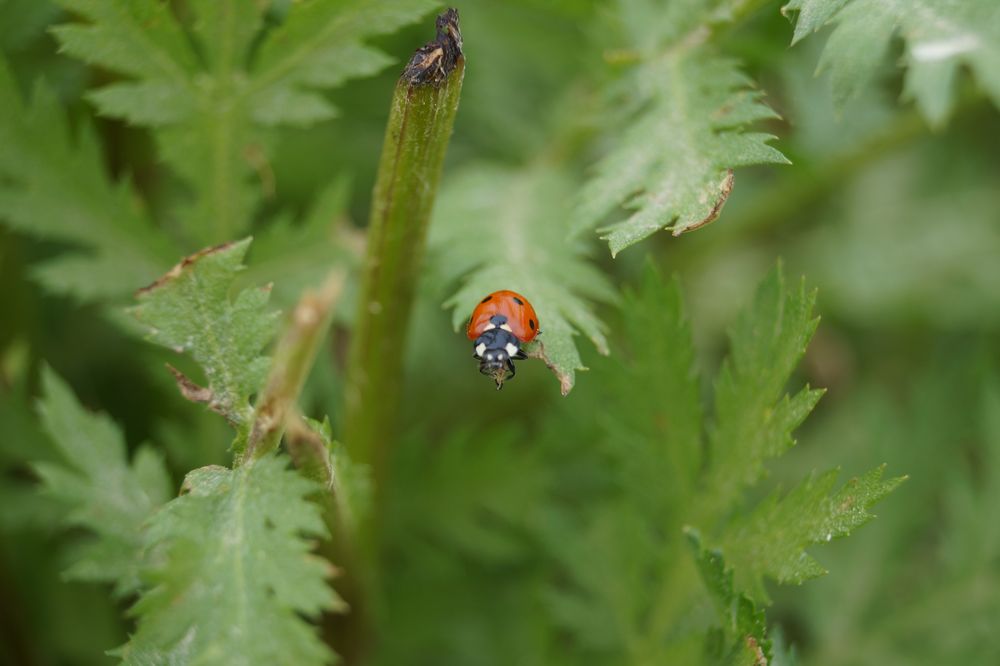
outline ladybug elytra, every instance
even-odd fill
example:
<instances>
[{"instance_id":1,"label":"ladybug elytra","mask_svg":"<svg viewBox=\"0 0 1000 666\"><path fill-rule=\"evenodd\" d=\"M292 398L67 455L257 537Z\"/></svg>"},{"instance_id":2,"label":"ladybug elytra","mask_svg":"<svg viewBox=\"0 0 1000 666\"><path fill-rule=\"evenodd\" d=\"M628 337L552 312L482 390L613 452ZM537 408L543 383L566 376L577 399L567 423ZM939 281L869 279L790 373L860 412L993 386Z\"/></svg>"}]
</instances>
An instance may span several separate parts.
<instances>
[{"instance_id":1,"label":"ladybug elytra","mask_svg":"<svg viewBox=\"0 0 1000 666\"><path fill-rule=\"evenodd\" d=\"M539 322L534 309L524 296L509 290L501 290L492 293L481 300L472 313L467 329L467 337L473 341L474 357L479 360L481 373L494 378L498 389L502 388L503 382L515 376L514 360L519 360L527 357L520 345L532 340L540 333Z\"/></svg>"}]
</instances>

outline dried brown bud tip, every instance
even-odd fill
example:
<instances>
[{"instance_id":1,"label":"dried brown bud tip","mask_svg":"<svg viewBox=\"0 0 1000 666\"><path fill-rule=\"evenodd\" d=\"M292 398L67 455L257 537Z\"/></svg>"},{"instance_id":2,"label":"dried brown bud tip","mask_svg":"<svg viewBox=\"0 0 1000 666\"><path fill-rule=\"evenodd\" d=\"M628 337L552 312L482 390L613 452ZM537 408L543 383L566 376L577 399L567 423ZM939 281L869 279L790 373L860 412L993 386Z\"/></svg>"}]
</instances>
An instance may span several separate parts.
<instances>
[{"instance_id":1,"label":"dried brown bud tip","mask_svg":"<svg viewBox=\"0 0 1000 666\"><path fill-rule=\"evenodd\" d=\"M462 38L459 26L458 10L452 8L439 15L436 22L437 36L435 40L418 49L411 58L403 72L402 78L413 84L420 85L431 83L438 83L448 76L463 56L462 49Z\"/></svg>"}]
</instances>

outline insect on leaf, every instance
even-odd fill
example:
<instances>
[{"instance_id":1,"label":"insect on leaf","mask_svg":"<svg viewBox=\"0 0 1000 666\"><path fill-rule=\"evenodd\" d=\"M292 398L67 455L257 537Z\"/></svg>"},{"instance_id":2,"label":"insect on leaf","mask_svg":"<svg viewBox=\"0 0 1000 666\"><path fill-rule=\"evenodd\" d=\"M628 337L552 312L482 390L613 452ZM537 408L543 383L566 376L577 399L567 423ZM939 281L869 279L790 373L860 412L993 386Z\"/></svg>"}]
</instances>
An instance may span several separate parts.
<instances>
[{"instance_id":1,"label":"insect on leaf","mask_svg":"<svg viewBox=\"0 0 1000 666\"><path fill-rule=\"evenodd\" d=\"M576 371L584 368L574 338L579 332L587 336L601 353L608 353L603 323L594 315L592 301L613 302L616 297L607 280L587 259L586 243L580 239L567 239L566 208L571 196L571 183L565 175L550 167L539 165L517 172L490 165L471 166L450 181L440 195L430 236L430 251L440 277L448 283L460 282L458 289L445 303L454 310L452 318L456 331L463 326L482 296L501 289L510 289L527 296L538 314L541 333L527 348L528 354L541 354L559 379L563 395L572 390Z\"/></svg>"}]
</instances>

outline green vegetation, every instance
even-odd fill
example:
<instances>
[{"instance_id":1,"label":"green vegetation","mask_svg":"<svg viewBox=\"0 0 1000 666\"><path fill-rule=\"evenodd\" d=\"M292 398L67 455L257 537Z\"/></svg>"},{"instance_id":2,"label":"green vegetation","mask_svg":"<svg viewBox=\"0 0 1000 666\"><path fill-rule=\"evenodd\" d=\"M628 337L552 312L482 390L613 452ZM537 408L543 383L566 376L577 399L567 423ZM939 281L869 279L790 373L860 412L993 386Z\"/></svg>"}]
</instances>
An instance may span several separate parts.
<instances>
[{"instance_id":1,"label":"green vegetation","mask_svg":"<svg viewBox=\"0 0 1000 666\"><path fill-rule=\"evenodd\" d=\"M0 0L0 556L0 662L44 664L632 664L986 664L1000 661L1000 527L992 518L1000 509L1000 188L1000 12L990 0L897 2L866 0L469 1L456 15L427 0ZM530 298L543 330L502 392L477 372L463 325L480 298L502 288Z\"/></svg>"}]
</instances>

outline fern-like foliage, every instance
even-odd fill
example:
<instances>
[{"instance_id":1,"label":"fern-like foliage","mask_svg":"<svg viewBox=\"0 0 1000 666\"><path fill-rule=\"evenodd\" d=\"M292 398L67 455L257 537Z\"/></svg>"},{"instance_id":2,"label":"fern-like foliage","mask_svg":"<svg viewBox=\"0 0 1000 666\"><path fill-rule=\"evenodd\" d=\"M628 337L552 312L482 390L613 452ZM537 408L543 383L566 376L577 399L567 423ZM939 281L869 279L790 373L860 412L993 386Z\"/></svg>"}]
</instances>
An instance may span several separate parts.
<instances>
[{"instance_id":1,"label":"fern-like foliage","mask_svg":"<svg viewBox=\"0 0 1000 666\"><path fill-rule=\"evenodd\" d=\"M168 266L174 253L166 236L158 231L138 205L128 183L112 184L105 176L101 150L90 126L83 122L73 137L62 105L46 87L38 85L29 104L24 102L6 65L0 60L0 190L0 221L20 231L73 246L78 251L68 252L41 264L34 273L46 287L84 299L121 297L153 279Z\"/></svg>"},{"instance_id":2,"label":"fern-like foliage","mask_svg":"<svg viewBox=\"0 0 1000 666\"><path fill-rule=\"evenodd\" d=\"M783 390L817 323L812 314L813 296L800 287L788 289L779 266L762 282L754 301L732 330L732 349L715 384L715 417L707 424L702 421L693 350L678 285L665 284L653 268L647 270L640 292L626 294L625 348L620 351L629 372L602 363L596 369L601 409L599 446L613 475L612 497L589 515L570 544L560 547L573 585L561 585L550 595L551 610L560 623L586 639L588 653L626 654L629 663L768 663L771 647L764 630L761 577L796 583L823 572L803 549L846 533L871 518L868 508L901 481L882 479L882 468L833 491L833 475L809 479L783 499L767 498L755 508L744 506L743 490L761 478L764 461L785 451L792 443L791 432L810 411L820 393L805 389L789 399ZM695 558L684 544L692 542Z\"/></svg>"},{"instance_id":3,"label":"fern-like foliage","mask_svg":"<svg viewBox=\"0 0 1000 666\"><path fill-rule=\"evenodd\" d=\"M600 228L614 255L661 229L671 229L675 236L707 224L717 218L734 184L733 168L752 164L788 162L780 152L767 144L772 135L745 132L745 126L759 120L776 117L734 61L717 56L705 42L707 31L696 18L709 19L708 7L685 2L669 4L671 21L660 20L658 8L643 0L631 0L621 5L629 46L637 51L640 61L627 76L621 100L630 111L615 122L620 129L609 134L607 143L613 146L596 166L596 173L581 192L574 228L581 230L603 225L621 207L630 211L627 217ZM690 33L678 28L689 24Z\"/></svg>"},{"instance_id":4,"label":"fern-like foliage","mask_svg":"<svg viewBox=\"0 0 1000 666\"><path fill-rule=\"evenodd\" d=\"M270 361L260 353L275 333L277 312L268 312L269 288L247 288L230 300L229 293L238 273L243 269L242 260L250 244L250 238L241 241L211 248L186 258L163 277L138 293L139 304L132 311L136 318L147 326L149 339L179 353L188 353L201 365L207 380L207 387L201 387L177 371L173 371L182 392L188 399L205 403L232 423L238 432L237 449L241 447L252 418L251 396L261 387Z\"/></svg>"},{"instance_id":5,"label":"fern-like foliage","mask_svg":"<svg viewBox=\"0 0 1000 666\"><path fill-rule=\"evenodd\" d=\"M302 473L288 469L289 458L273 454L303 383L331 303L320 313L315 294L304 295L272 361L260 354L274 332L275 314L268 311L269 289L249 288L230 295L250 239L206 249L190 257L138 294L139 304L132 312L149 328L149 338L179 352L188 352L204 371L208 386L201 387L174 369L181 394L221 413L237 428L234 469L210 465L188 473L179 497L159 510L145 530L146 565L142 571L143 593L133 610L138 619L138 630L119 652L127 663L277 663L328 664L334 656L310 622L323 611L346 608L325 581L334 571L327 561L311 554L313 540L328 536L316 495L334 486L341 494L338 500L356 516L364 511L366 474L339 455L332 455L329 426L297 419L305 433L291 457L304 468ZM259 447L243 457L249 441ZM353 521L344 519L340 526L353 530ZM249 404L252 394L259 394L256 407ZM306 476L323 480L325 488Z\"/></svg>"},{"instance_id":6,"label":"fern-like foliage","mask_svg":"<svg viewBox=\"0 0 1000 666\"><path fill-rule=\"evenodd\" d=\"M715 383L715 418L709 437L708 467L703 481L706 492L702 509L713 520L723 515L738 501L743 490L760 479L764 472L764 462L783 453L794 444L792 433L806 418L822 395L822 391L804 388L791 397L785 394L785 387L791 374L804 353L819 321L812 314L816 292L807 292L803 280L794 291L786 288L780 267L768 276L758 289L751 308L743 312L730 332L731 350Z\"/></svg>"},{"instance_id":7,"label":"fern-like foliage","mask_svg":"<svg viewBox=\"0 0 1000 666\"><path fill-rule=\"evenodd\" d=\"M441 192L430 235L430 250L439 278L449 283L460 281L460 288L445 304L453 309L453 323L457 331L467 321L475 305L486 295L499 289L513 289L530 299L538 314L541 333L529 351L540 351L559 379L563 395L572 390L576 371L584 368L574 340L577 330L587 336L601 353L608 353L603 324L597 319L588 300L613 301L616 295L605 278L587 259L586 244L580 240L568 240L567 205L571 198L572 182L560 171L541 164L518 172L480 164L453 178Z\"/></svg>"},{"instance_id":8,"label":"fern-like foliage","mask_svg":"<svg viewBox=\"0 0 1000 666\"><path fill-rule=\"evenodd\" d=\"M879 467L833 491L838 472L834 470L818 476L811 476L784 496L774 493L750 513L735 520L727 527L722 547L730 556L730 562L740 574L742 588L750 591L755 599L767 600L763 582L765 576L782 583L790 582L798 584L828 572L805 551L806 547L846 535L875 516L867 510L902 482L903 478L883 480L884 467Z\"/></svg>"},{"instance_id":9,"label":"fern-like foliage","mask_svg":"<svg viewBox=\"0 0 1000 666\"><path fill-rule=\"evenodd\" d=\"M182 228L197 247L224 241L245 230L257 193L248 178L251 171L266 165L263 128L281 124L306 125L331 117L335 109L318 93L353 77L371 75L392 60L363 42L370 37L397 29L436 6L427 0L384 0L329 3L318 0L295 3L280 26L267 30L263 3L252 0L199 0L186 4L191 14L189 27L176 18L168 3L151 0L123 3L112 0L62 0L63 5L87 21L59 26L54 31L66 53L114 71L128 78L97 89L90 98L103 114L155 128L161 155L196 194L178 216Z\"/></svg>"},{"instance_id":10,"label":"fern-like foliage","mask_svg":"<svg viewBox=\"0 0 1000 666\"><path fill-rule=\"evenodd\" d=\"M687 533L694 554L698 572L721 621L721 625L709 631L706 643L706 662L711 663L753 666L766 666L771 655L771 642L766 633L766 620L764 611L760 609L745 595L739 593L734 585L732 569L728 569L720 551L705 549L697 532L689 529Z\"/></svg>"},{"instance_id":11,"label":"fern-like foliage","mask_svg":"<svg viewBox=\"0 0 1000 666\"><path fill-rule=\"evenodd\" d=\"M217 467L200 468L187 475L181 496L164 507L155 517L148 531L148 544L155 562L144 574L151 587L132 610L139 616L138 630L120 653L127 664L161 663L236 664L267 663L321 664L330 662L333 656L304 617L314 618L323 610L334 608L339 602L325 581L332 572L328 563L310 554L310 539L326 534L317 506L305 499L317 486L287 468L285 460L270 456L234 470Z\"/></svg>"},{"instance_id":12,"label":"fern-like foliage","mask_svg":"<svg viewBox=\"0 0 1000 666\"><path fill-rule=\"evenodd\" d=\"M915 100L923 115L934 125L941 125L946 121L955 104L955 83L959 69L968 66L986 94L1000 107L1000 6L990 0L791 0L781 11L797 14L793 44L831 22L835 25L820 62L820 68L830 71L835 101L841 106L854 96L873 76L886 57L893 37L899 35L905 42L905 94Z\"/></svg>"},{"instance_id":13,"label":"fern-like foliage","mask_svg":"<svg viewBox=\"0 0 1000 666\"><path fill-rule=\"evenodd\" d=\"M138 587L143 525L153 512L166 502L171 494L170 481L160 456L147 446L140 447L129 464L122 432L107 416L89 413L78 404L69 387L49 369L43 372L44 399L38 404L43 427L62 458L61 462L36 463L35 467L42 480L46 492L67 510L65 524L88 531L89 536L70 555L71 564L65 575L75 579L113 583L119 594L134 592Z\"/></svg>"}]
</instances>

